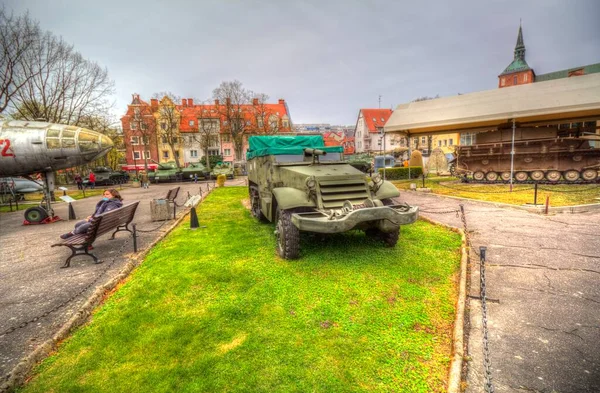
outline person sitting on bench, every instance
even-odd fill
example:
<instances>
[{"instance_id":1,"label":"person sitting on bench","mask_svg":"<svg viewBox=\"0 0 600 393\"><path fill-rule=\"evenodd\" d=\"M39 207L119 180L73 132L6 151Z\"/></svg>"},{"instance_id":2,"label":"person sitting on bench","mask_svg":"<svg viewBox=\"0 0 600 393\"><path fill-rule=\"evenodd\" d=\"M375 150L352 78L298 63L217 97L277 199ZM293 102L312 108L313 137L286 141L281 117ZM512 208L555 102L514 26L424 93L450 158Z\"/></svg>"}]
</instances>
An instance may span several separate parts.
<instances>
[{"instance_id":1,"label":"person sitting on bench","mask_svg":"<svg viewBox=\"0 0 600 393\"><path fill-rule=\"evenodd\" d=\"M76 234L81 234L87 232L87 231L91 225L90 220L95 217L106 212L117 209L123 206L122 200L124 200L116 189L108 189L103 192L103 199L96 204L95 212L84 220L77 222L73 231L61 235L61 239L66 239Z\"/></svg>"}]
</instances>

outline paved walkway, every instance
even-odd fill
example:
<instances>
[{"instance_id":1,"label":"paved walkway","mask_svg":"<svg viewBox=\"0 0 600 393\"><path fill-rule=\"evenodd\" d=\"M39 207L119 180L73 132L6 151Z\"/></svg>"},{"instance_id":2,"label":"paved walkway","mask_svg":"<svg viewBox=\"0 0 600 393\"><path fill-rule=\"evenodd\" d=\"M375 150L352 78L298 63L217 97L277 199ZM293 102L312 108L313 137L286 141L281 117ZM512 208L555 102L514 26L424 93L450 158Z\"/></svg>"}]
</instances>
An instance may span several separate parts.
<instances>
[{"instance_id":1,"label":"paved walkway","mask_svg":"<svg viewBox=\"0 0 600 393\"><path fill-rule=\"evenodd\" d=\"M498 208L492 204L462 201L414 192L403 192L400 198L411 204L419 205L423 215L445 224L462 227L460 219L454 214L433 213L457 209L460 203L464 204L474 252L481 246L487 246L486 278L488 305L488 323L493 383L496 392L600 392L600 212L546 216L509 208ZM468 301L470 327L467 331L469 335L467 392L484 392L481 303L479 299L479 258L472 251L470 297Z\"/></svg>"},{"instance_id":2,"label":"paved walkway","mask_svg":"<svg viewBox=\"0 0 600 393\"><path fill-rule=\"evenodd\" d=\"M65 322L79 309L96 287L102 285L119 272L134 251L130 233L120 232L112 242L106 234L94 244L94 252L103 263L96 265L90 257L75 257L71 262L71 268L60 269L70 252L66 247L50 248L52 244L56 243L60 234L67 232L73 228L75 221L60 221L51 225L23 226L23 212L0 213L0 386L6 376L22 358L32 352L36 347L52 337ZM151 230L160 226L162 222L150 222L150 200L165 197L169 188L181 186L177 202L181 206L189 194L207 193L206 181L198 184L188 183L150 185L150 189L124 187L121 191L125 203L132 201L140 201L134 220L139 230ZM78 218L85 217L92 213L96 204L101 197L97 196L75 201L73 205ZM149 233L139 233L137 249L142 250L164 233L164 229L170 225L172 219L156 230ZM34 322L2 336L7 330L57 307L59 308ZM60 203L54 206L56 214L64 219L68 218L68 204ZM228 181L226 185L244 185L245 179ZM184 208L177 208L180 215Z\"/></svg>"}]
</instances>

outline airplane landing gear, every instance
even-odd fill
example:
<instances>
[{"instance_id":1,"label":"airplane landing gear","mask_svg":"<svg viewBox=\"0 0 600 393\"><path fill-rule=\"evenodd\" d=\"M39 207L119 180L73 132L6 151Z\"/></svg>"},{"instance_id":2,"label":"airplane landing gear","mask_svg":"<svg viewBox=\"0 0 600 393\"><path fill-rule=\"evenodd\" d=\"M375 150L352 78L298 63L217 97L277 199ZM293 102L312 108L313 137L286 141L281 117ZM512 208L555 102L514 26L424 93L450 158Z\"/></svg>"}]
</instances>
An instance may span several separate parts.
<instances>
[{"instance_id":1,"label":"airplane landing gear","mask_svg":"<svg viewBox=\"0 0 600 393\"><path fill-rule=\"evenodd\" d=\"M54 191L54 173L50 171L43 174L44 197L39 206L30 208L25 211L23 225L49 224L61 220L60 217L54 215L54 212L51 205L52 192Z\"/></svg>"}]
</instances>

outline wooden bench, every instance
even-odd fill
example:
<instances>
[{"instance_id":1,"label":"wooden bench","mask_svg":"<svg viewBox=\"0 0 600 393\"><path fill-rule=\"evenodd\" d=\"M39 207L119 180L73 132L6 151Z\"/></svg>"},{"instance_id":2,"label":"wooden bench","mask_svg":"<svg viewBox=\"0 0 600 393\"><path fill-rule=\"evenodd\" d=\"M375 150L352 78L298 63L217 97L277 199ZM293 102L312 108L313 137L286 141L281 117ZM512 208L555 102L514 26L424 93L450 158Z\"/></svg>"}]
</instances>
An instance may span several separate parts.
<instances>
[{"instance_id":1,"label":"wooden bench","mask_svg":"<svg viewBox=\"0 0 600 393\"><path fill-rule=\"evenodd\" d=\"M65 246L70 248L72 253L67 259L65 263L62 267L66 268L70 266L70 262L73 257L77 255L87 255L93 258L96 264L100 263L95 255L88 252L95 240L100 236L114 230L110 239L113 240L117 232L122 231L129 231L135 238L136 234L130 230L128 226L134 218L135 212L138 206L139 202L135 202L107 212L91 219L90 221L91 225L87 232L82 234L77 234L52 245L51 247L60 246Z\"/></svg>"}]
</instances>

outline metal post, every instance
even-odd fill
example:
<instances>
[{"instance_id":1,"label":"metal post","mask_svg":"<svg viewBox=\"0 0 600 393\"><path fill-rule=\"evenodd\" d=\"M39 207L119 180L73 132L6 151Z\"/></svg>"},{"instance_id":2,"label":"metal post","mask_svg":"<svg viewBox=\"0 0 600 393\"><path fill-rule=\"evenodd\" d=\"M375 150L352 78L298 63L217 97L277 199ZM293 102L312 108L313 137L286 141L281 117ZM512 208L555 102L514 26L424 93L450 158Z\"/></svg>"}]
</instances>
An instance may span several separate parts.
<instances>
[{"instance_id":1,"label":"metal post","mask_svg":"<svg viewBox=\"0 0 600 393\"><path fill-rule=\"evenodd\" d=\"M538 188L538 184L536 181L534 188L534 205L537 205L537 198Z\"/></svg>"},{"instance_id":2,"label":"metal post","mask_svg":"<svg viewBox=\"0 0 600 393\"><path fill-rule=\"evenodd\" d=\"M516 129L515 119L513 118L512 134L511 149L511 161L510 182L510 192L514 191L513 190L513 185L514 165L514 156L515 152L514 148L515 138L515 127Z\"/></svg>"},{"instance_id":3,"label":"metal post","mask_svg":"<svg viewBox=\"0 0 600 393\"><path fill-rule=\"evenodd\" d=\"M176 205L174 199L173 201L173 212L174 214L173 219L177 218L176 217Z\"/></svg>"},{"instance_id":4,"label":"metal post","mask_svg":"<svg viewBox=\"0 0 600 393\"><path fill-rule=\"evenodd\" d=\"M383 150L384 160L383 177L384 182L386 179L386 167L385 162L386 162L385 158L386 150L385 136L385 132L384 131L382 135L383 139Z\"/></svg>"},{"instance_id":5,"label":"metal post","mask_svg":"<svg viewBox=\"0 0 600 393\"><path fill-rule=\"evenodd\" d=\"M549 194L546 198L545 208L545 212L546 216L548 214L549 206L549 201L550 197Z\"/></svg>"},{"instance_id":6,"label":"metal post","mask_svg":"<svg viewBox=\"0 0 600 393\"><path fill-rule=\"evenodd\" d=\"M137 252L137 237L136 224L133 224L132 226L133 228L133 232L132 237L133 235L133 240L134 252Z\"/></svg>"},{"instance_id":7,"label":"metal post","mask_svg":"<svg viewBox=\"0 0 600 393\"><path fill-rule=\"evenodd\" d=\"M425 175L423 172L422 177L422 187L425 188Z\"/></svg>"}]
</instances>

